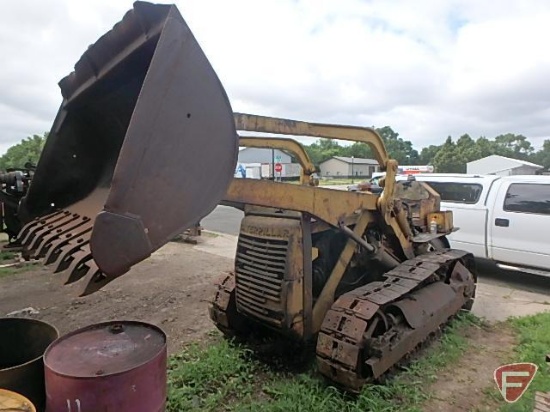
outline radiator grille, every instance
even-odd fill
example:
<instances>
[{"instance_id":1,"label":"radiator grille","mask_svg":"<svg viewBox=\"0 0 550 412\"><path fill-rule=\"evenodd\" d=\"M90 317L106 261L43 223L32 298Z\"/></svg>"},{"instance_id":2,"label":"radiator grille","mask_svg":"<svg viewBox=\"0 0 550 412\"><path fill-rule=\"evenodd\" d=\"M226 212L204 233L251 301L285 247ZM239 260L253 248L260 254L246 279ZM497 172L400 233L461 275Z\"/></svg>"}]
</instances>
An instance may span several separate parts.
<instances>
[{"instance_id":1,"label":"radiator grille","mask_svg":"<svg viewBox=\"0 0 550 412\"><path fill-rule=\"evenodd\" d=\"M239 309L267 322L280 326L284 317L284 312L282 296L282 289L286 266L288 246L288 241L281 239L265 239L241 234L238 243L236 261L236 296Z\"/></svg>"}]
</instances>

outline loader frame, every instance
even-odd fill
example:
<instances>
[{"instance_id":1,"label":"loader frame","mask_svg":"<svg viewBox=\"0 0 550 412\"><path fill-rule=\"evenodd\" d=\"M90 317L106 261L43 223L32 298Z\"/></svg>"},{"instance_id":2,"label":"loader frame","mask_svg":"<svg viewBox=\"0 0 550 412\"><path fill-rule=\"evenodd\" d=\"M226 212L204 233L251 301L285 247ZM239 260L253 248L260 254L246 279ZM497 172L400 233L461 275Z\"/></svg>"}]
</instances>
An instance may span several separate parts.
<instances>
[{"instance_id":1,"label":"loader frame","mask_svg":"<svg viewBox=\"0 0 550 412\"><path fill-rule=\"evenodd\" d=\"M235 113L234 118L237 131L267 133L280 135L303 136L338 139L364 143L370 147L382 170L386 171L384 192L379 195L335 190L327 188L315 187L312 178L315 168L302 146L292 139L267 137L240 137L240 146L274 148L290 151L295 154L303 169L299 185L264 180L242 179L233 179L223 200L225 204L241 204L301 212L301 224L305 239L310 239L311 230L311 216L318 218L332 227L346 232L348 240L320 295L314 303L311 291L312 279L311 267L312 255L311 243L303 247L304 271L303 296L291 295L290 311L297 313L303 310L303 326L302 337L307 340L318 333L326 313L334 302L336 289L342 278L358 244L369 247L361 237L369 223L376 219L375 213L380 213L387 225L391 227L399 241L405 258L414 258L412 233L404 215L394 204L395 177L397 173L397 162L389 158L382 139L375 130L371 128L313 123L247 114ZM351 218L354 224L353 230L348 227Z\"/></svg>"}]
</instances>

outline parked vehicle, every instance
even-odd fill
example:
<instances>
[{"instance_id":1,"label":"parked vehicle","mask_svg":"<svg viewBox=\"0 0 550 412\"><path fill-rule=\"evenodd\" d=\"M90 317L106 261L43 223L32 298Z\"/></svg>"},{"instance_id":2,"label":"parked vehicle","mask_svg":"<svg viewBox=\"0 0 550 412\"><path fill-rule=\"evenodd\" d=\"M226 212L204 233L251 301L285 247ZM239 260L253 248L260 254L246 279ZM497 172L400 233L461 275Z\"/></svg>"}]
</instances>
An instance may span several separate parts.
<instances>
[{"instance_id":1,"label":"parked vehicle","mask_svg":"<svg viewBox=\"0 0 550 412\"><path fill-rule=\"evenodd\" d=\"M354 191L352 192L362 191L362 192L366 191L370 192L374 194L378 194L382 193L383 189L382 187L378 186L378 184L374 183L370 180L368 181L364 181L347 187L348 191Z\"/></svg>"},{"instance_id":2,"label":"parked vehicle","mask_svg":"<svg viewBox=\"0 0 550 412\"><path fill-rule=\"evenodd\" d=\"M503 268L550 276L550 239L548 235L550 228L550 176L535 176L528 175L503 177L491 175L437 174L420 174L415 176L417 180L429 183L441 196L441 210L451 210L453 214L453 224L460 229L448 236L451 247L472 252L476 257L490 259ZM407 177L397 177L403 179Z\"/></svg>"}]
</instances>

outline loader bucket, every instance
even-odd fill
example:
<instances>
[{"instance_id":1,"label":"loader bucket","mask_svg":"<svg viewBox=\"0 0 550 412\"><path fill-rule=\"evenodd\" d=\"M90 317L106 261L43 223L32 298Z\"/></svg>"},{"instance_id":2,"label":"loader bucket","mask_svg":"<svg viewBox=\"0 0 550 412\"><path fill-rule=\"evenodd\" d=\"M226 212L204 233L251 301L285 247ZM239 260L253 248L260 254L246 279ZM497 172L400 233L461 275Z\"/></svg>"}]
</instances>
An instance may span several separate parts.
<instances>
[{"instance_id":1,"label":"loader bucket","mask_svg":"<svg viewBox=\"0 0 550 412\"><path fill-rule=\"evenodd\" d=\"M26 224L18 236L30 257L44 258L46 264L55 264L55 272L66 272L66 283L86 277L84 294L92 292L123 273L213 210L226 192L232 178L237 161L238 143L231 106L222 85L193 35L175 6L136 2L124 18L87 50L76 64L74 72L59 82L63 100L44 148L28 192L19 206L19 216Z\"/></svg>"}]
</instances>

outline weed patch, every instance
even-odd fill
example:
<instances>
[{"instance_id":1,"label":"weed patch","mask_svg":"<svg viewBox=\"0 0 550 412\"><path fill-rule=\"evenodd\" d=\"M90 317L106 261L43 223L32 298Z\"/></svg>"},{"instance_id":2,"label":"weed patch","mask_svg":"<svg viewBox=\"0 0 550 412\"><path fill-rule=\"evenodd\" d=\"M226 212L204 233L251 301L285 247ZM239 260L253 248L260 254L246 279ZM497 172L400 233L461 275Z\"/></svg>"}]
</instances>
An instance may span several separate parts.
<instances>
[{"instance_id":1,"label":"weed patch","mask_svg":"<svg viewBox=\"0 0 550 412\"><path fill-rule=\"evenodd\" d=\"M462 330L480 322L473 315L465 314L455 319L436 343L421 351L420 356L383 385L367 385L358 396L347 395L326 382L313 366L301 373L283 372L284 368L270 368L256 360L250 350L220 338L204 349L194 344L170 359L168 411L231 411L240 412L261 410L271 412L303 411L330 412L337 411L362 412L370 410L383 412L402 411L421 411L421 405L430 396L425 391L426 379L435 379L438 370L459 358L468 345L468 340L462 336Z\"/></svg>"},{"instance_id":2,"label":"weed patch","mask_svg":"<svg viewBox=\"0 0 550 412\"><path fill-rule=\"evenodd\" d=\"M527 391L517 403L503 405L500 410L504 412L523 412L532 411L534 406L534 399L536 391L546 392L550 391L550 368L545 361L545 355L550 352L550 311L531 316L512 319L508 321L518 334L519 339L519 343L514 352L514 358L510 360L513 362L531 362L537 364L539 368L537 373L534 379L531 383ZM490 395L495 397L500 395L495 391Z\"/></svg>"}]
</instances>

